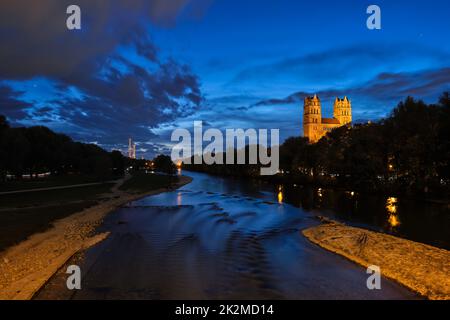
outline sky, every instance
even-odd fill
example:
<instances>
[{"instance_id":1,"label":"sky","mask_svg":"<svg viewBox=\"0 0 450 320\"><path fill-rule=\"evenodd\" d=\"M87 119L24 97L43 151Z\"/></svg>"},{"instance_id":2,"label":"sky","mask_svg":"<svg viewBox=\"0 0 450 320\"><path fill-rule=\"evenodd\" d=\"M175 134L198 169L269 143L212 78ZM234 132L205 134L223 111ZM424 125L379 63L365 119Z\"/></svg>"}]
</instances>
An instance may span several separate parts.
<instances>
[{"instance_id":1,"label":"sky","mask_svg":"<svg viewBox=\"0 0 450 320\"><path fill-rule=\"evenodd\" d=\"M160 153L170 153L172 131L177 128L193 129L193 121L203 121L204 126L224 130L228 128L280 129L281 139L302 134L302 105L305 96L317 93L322 101L322 112L331 118L333 98L347 96L352 100L354 121L376 120L387 116L398 103L409 95L433 104L444 91L450 91L450 2L446 0L423 1L385 0L300 1L296 0L123 0L2 0L0 4L0 111L13 126L43 125L83 142L95 143L107 149L126 150L129 136L137 142L137 154L148 158ZM82 9L81 30L67 30L66 25L66 7L75 3ZM382 30L370 30L366 27L367 7L376 3L381 9Z\"/></svg>"}]
</instances>

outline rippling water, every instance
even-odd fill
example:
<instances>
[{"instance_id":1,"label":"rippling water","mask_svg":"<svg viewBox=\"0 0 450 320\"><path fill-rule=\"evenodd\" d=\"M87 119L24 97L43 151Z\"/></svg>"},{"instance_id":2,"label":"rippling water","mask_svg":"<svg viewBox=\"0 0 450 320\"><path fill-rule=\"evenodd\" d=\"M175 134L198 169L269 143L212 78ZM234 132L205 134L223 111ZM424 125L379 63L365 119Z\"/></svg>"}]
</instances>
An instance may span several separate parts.
<instances>
[{"instance_id":1,"label":"rippling water","mask_svg":"<svg viewBox=\"0 0 450 320\"><path fill-rule=\"evenodd\" d=\"M59 273L36 298L113 299L283 299L375 299L416 298L412 293L387 279L383 279L382 290L369 291L366 286L367 275L364 269L308 242L300 233L301 229L318 224L312 214L283 202L279 195L274 199L273 193L258 185L219 178L197 173L187 173L195 180L179 190L150 197L131 203L108 216L101 229L111 231L111 236L105 241L87 251L85 255L70 262L80 264L83 274L83 290L72 293L65 289L65 274Z\"/></svg>"}]
</instances>

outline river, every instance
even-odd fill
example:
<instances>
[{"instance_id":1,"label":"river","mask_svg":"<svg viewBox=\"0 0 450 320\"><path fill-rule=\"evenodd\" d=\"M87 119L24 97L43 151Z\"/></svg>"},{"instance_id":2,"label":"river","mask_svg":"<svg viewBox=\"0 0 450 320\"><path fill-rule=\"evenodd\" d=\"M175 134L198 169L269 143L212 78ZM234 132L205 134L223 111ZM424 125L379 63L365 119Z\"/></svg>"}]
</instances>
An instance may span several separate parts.
<instances>
[{"instance_id":1,"label":"river","mask_svg":"<svg viewBox=\"0 0 450 320\"><path fill-rule=\"evenodd\" d=\"M318 224L315 210L308 210L287 203L282 186L275 194L270 186L250 181L234 180L187 171L186 175L193 177L193 182L177 190L149 197L130 203L107 216L99 231L110 231L111 235L106 240L68 262L79 265L82 271L82 290L70 291L66 289L64 268L37 294L36 299L417 299L416 295L398 284L383 277L381 290L369 290L366 285L367 275L365 269L311 243L301 235L301 230Z\"/></svg>"}]
</instances>

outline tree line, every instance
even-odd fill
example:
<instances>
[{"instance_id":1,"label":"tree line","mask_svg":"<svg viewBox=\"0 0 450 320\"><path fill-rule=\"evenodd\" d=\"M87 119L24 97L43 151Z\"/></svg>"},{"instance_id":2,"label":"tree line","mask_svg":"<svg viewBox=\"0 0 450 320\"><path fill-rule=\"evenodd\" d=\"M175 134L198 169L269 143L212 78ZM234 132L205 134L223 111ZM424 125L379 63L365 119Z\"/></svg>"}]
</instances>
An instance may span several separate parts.
<instances>
[{"instance_id":1,"label":"tree line","mask_svg":"<svg viewBox=\"0 0 450 320\"><path fill-rule=\"evenodd\" d=\"M24 127L11 127L4 116L0 115L0 182L6 181L8 177L20 180L25 174L32 178L43 173L49 173L55 175L80 174L103 180L116 176L123 175L127 168L133 171L139 171L151 169L160 172L171 174L176 173L176 167L169 156L161 155L150 161L145 159L131 159L122 155L120 151L109 152L94 144L88 144L74 141L67 135L56 133L44 126Z\"/></svg>"},{"instance_id":2,"label":"tree line","mask_svg":"<svg viewBox=\"0 0 450 320\"><path fill-rule=\"evenodd\" d=\"M32 177L42 173L49 173L55 175L61 175L73 173L91 175L100 178L105 178L114 174L123 174L126 164L126 160L119 151L108 152L96 145L75 142L69 137L63 134L58 134L43 126L25 127L10 127L5 117L0 115L0 180L4 181L7 175L20 179L24 175L29 175Z\"/></svg>"},{"instance_id":3,"label":"tree line","mask_svg":"<svg viewBox=\"0 0 450 320\"><path fill-rule=\"evenodd\" d=\"M310 144L305 137L290 137L280 147L280 173L273 177L259 177L259 167L254 165L194 165L184 166L188 169L223 175L244 176L281 181L290 181L305 184L314 184L339 187L369 192L410 193L431 194L449 199L450 170L449 166L450 152L449 143L450 131L450 102L449 93L444 93L440 98L438 103L430 104L409 97L398 104L388 117L379 121L340 127L333 130L315 144Z\"/></svg>"}]
</instances>

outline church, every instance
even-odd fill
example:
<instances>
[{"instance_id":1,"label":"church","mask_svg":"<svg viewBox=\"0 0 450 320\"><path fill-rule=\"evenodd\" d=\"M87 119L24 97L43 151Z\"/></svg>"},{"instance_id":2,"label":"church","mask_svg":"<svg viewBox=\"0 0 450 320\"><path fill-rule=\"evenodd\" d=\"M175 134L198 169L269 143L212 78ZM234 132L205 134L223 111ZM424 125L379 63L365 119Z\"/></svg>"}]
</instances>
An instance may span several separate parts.
<instances>
[{"instance_id":1,"label":"church","mask_svg":"<svg viewBox=\"0 0 450 320\"><path fill-rule=\"evenodd\" d=\"M350 125L352 121L352 113L351 102L346 96L342 99L336 98L334 102L333 114L333 118L322 118L321 107L321 102L318 96L314 95L313 97L306 97L304 101L303 127L304 133L304 137L308 138L310 143L317 143L326 133L331 131L332 129L346 125Z\"/></svg>"}]
</instances>

